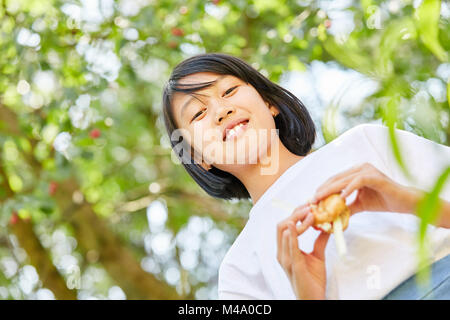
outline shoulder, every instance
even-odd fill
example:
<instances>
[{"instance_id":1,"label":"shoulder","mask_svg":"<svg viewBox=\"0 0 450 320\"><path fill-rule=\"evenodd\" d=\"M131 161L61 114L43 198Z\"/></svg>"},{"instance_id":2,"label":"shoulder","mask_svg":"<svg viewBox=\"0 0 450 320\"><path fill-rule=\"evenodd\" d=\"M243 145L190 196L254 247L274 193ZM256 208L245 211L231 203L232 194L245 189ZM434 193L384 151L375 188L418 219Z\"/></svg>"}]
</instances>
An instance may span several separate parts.
<instances>
[{"instance_id":1,"label":"shoulder","mask_svg":"<svg viewBox=\"0 0 450 320\"><path fill-rule=\"evenodd\" d=\"M386 148L390 150L392 149L391 143L390 130L387 126L380 124L361 124L351 129L344 133L350 136L364 136L372 146L374 149L386 151ZM430 140L417 134L403 129L395 128L394 131L395 135L395 139L401 148L406 152L419 146L422 148L430 147L434 148L441 147L447 147L437 143L437 142Z\"/></svg>"},{"instance_id":2,"label":"shoulder","mask_svg":"<svg viewBox=\"0 0 450 320\"><path fill-rule=\"evenodd\" d=\"M344 138L348 139L351 138L364 136L368 138L371 136L377 136L384 135L388 133L388 127L385 126L381 124L375 123L363 123L365 124L360 124L350 129L349 129L342 134L341 134L339 138Z\"/></svg>"},{"instance_id":3,"label":"shoulder","mask_svg":"<svg viewBox=\"0 0 450 320\"><path fill-rule=\"evenodd\" d=\"M347 146L347 148L360 150L360 151L372 149L375 150L384 149L389 143L389 128L381 124L373 123L363 123L365 124L360 124L353 127L344 132L340 136L329 143L330 145L341 146Z\"/></svg>"},{"instance_id":4,"label":"shoulder","mask_svg":"<svg viewBox=\"0 0 450 320\"><path fill-rule=\"evenodd\" d=\"M384 142L379 140L384 138L386 142L389 141L389 127L381 124L375 123L364 123L366 124L361 124L354 127L345 132L343 135L356 136L364 134L369 140L379 142ZM409 131L397 128L394 129L396 138L402 140L428 141L431 143L436 143L421 136Z\"/></svg>"},{"instance_id":5,"label":"shoulder","mask_svg":"<svg viewBox=\"0 0 450 320\"><path fill-rule=\"evenodd\" d=\"M361 152L365 150L372 149L374 146L374 142L379 140L381 136L388 133L387 127L379 124L365 124L367 123L357 125L347 130L341 134L336 138L319 149L318 151L328 154L329 152L336 151L339 153L341 153L343 149L350 151ZM388 141L386 138L386 142Z\"/></svg>"}]
</instances>

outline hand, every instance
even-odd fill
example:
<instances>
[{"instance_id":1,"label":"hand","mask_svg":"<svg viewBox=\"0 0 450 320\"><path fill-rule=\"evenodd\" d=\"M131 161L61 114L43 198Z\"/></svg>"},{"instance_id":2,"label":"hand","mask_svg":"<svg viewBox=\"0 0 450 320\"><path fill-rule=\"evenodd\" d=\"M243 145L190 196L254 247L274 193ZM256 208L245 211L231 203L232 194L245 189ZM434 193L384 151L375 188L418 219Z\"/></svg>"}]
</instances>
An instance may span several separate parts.
<instances>
[{"instance_id":1,"label":"hand","mask_svg":"<svg viewBox=\"0 0 450 320\"><path fill-rule=\"evenodd\" d=\"M297 299L307 299L305 300L325 299L326 280L325 257L325 250L330 234L323 232L319 235L315 242L313 251L309 254L299 249L297 237L309 228L314 223L314 217L309 208L309 204L296 208L291 216L277 225L277 259L284 270L290 282ZM297 228L296 225L298 221L303 222Z\"/></svg>"},{"instance_id":2,"label":"hand","mask_svg":"<svg viewBox=\"0 0 450 320\"><path fill-rule=\"evenodd\" d=\"M372 165L367 163L357 166L336 175L328 180L318 189L312 202L316 203L326 197L334 193L341 193L341 197L345 198L358 189L356 199L348 206L352 214L363 211L387 211L409 213L414 212L417 202L420 198L420 194L419 190L413 188L409 188L396 183Z\"/></svg>"}]
</instances>

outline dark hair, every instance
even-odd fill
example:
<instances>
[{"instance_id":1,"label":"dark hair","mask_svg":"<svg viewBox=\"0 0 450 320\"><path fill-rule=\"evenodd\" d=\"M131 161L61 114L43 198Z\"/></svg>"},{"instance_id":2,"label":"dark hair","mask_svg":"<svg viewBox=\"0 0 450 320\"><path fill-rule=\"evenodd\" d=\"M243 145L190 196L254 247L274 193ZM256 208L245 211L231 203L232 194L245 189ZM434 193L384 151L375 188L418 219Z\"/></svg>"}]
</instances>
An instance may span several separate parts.
<instances>
[{"instance_id":1,"label":"dark hair","mask_svg":"<svg viewBox=\"0 0 450 320\"><path fill-rule=\"evenodd\" d=\"M165 125L172 147L187 171L198 184L211 196L223 199L249 199L250 195L241 181L231 174L212 166L210 170L206 170L192 159L191 154L195 154L195 150L181 137L173 139L172 134L176 127L172 112L172 95L176 92L181 92L189 94L210 86L214 81L197 84L178 84L179 80L189 75L201 72L210 72L223 75L232 75L253 86L264 100L277 108L279 112L275 119L276 128L279 129L279 136L281 141L289 151L297 155L304 156L310 151L315 139L315 127L309 113L301 101L287 90L269 80L248 64L239 58L219 53L207 53L193 56L183 61L175 67L163 91L163 112Z\"/></svg>"}]
</instances>

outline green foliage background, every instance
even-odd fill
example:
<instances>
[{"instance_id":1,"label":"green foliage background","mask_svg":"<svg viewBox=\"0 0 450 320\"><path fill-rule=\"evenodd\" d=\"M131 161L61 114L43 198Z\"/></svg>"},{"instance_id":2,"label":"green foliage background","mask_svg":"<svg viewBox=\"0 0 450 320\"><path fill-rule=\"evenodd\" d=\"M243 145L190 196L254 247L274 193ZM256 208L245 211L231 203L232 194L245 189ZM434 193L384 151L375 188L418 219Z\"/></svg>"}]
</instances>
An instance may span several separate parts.
<instances>
[{"instance_id":1,"label":"green foliage background","mask_svg":"<svg viewBox=\"0 0 450 320\"><path fill-rule=\"evenodd\" d=\"M449 6L435 0L414 1L345 1L343 9L353 14L354 28L350 34L337 36L329 33L334 20L327 13L333 1L285 1L279 0L189 1L114 1L0 0L0 299L32 299L53 296L58 299L119 298L143 299L162 298L217 298L217 268L223 256L243 226L251 205L248 201L232 202L210 199L172 159L160 112L162 87L173 67L191 54L203 52L223 52L241 57L276 83L286 71L305 71L312 61L335 61L344 69L353 69L378 83L378 88L351 113L346 113L347 128L356 123L379 120L393 128L402 128L448 146L450 142L450 80L437 77L437 69L449 66L450 37ZM317 124L324 141L329 142L341 133L335 123L335 115L340 112L337 100L326 107L323 119ZM435 218L438 198L432 191L420 209L424 227ZM434 79L446 88L446 97L437 99L430 93L422 95L428 79ZM404 163L393 133L391 140L399 162ZM160 217L150 229L148 215ZM444 173L435 190L439 191L448 174ZM160 209L146 210L156 200Z\"/></svg>"}]
</instances>

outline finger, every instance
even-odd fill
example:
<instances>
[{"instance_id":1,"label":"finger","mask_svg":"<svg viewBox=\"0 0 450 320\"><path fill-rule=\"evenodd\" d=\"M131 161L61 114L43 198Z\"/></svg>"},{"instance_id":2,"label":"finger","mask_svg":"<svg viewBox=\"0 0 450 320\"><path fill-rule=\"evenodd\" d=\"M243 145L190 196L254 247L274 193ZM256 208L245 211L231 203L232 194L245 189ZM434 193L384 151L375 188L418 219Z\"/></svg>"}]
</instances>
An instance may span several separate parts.
<instances>
[{"instance_id":1,"label":"finger","mask_svg":"<svg viewBox=\"0 0 450 320\"><path fill-rule=\"evenodd\" d=\"M283 222L282 222L277 225L277 259L280 264L281 264L282 258L283 240L283 235L285 228L283 228Z\"/></svg>"},{"instance_id":2,"label":"finger","mask_svg":"<svg viewBox=\"0 0 450 320\"><path fill-rule=\"evenodd\" d=\"M283 232L280 243L280 245L278 248L279 253L280 257L279 262L283 268L284 268L285 263L286 259L285 253L286 255L286 246L285 242L287 234L286 232Z\"/></svg>"},{"instance_id":3,"label":"finger","mask_svg":"<svg viewBox=\"0 0 450 320\"><path fill-rule=\"evenodd\" d=\"M299 206L294 209L294 212L298 210L298 211L303 210L303 209L308 207L309 206L309 202L307 202Z\"/></svg>"},{"instance_id":4,"label":"finger","mask_svg":"<svg viewBox=\"0 0 450 320\"><path fill-rule=\"evenodd\" d=\"M304 205L301 210L294 212L291 216L286 219L286 229L288 223L293 223L296 228L295 228L297 236L304 232L304 229L308 227L310 222L308 216L312 214L311 211L309 204ZM305 227L300 227L305 224Z\"/></svg>"},{"instance_id":5,"label":"finger","mask_svg":"<svg viewBox=\"0 0 450 320\"><path fill-rule=\"evenodd\" d=\"M296 225L296 232L297 236L298 236L305 232L308 228L314 224L314 216L312 212L308 212L307 216L306 217L301 223L300 225Z\"/></svg>"},{"instance_id":6,"label":"finger","mask_svg":"<svg viewBox=\"0 0 450 320\"><path fill-rule=\"evenodd\" d=\"M323 261L325 258L325 249L328 241L330 237L330 234L325 232L321 232L319 236L317 238L315 242L314 247L312 254L313 255L319 259Z\"/></svg>"},{"instance_id":7,"label":"finger","mask_svg":"<svg viewBox=\"0 0 450 320\"><path fill-rule=\"evenodd\" d=\"M295 236L295 227L293 223L289 223L288 227L290 231L289 248L289 252L291 260L291 265L292 271L290 272L294 273L296 268L300 267L304 265L304 257L301 250L299 249L297 236Z\"/></svg>"},{"instance_id":8,"label":"finger","mask_svg":"<svg viewBox=\"0 0 450 320\"><path fill-rule=\"evenodd\" d=\"M332 194L337 193L341 193L342 190L353 180L361 173L355 173L338 180L337 180L332 183L327 184L323 184L316 192L315 197L316 202L317 202L327 197Z\"/></svg>"},{"instance_id":9,"label":"finger","mask_svg":"<svg viewBox=\"0 0 450 320\"><path fill-rule=\"evenodd\" d=\"M281 240L284 230L286 230L288 221L293 221L294 225L298 223L298 221L303 221L306 217L307 215L310 211L309 205L305 204L296 208L293 212L292 215L278 223L277 226L277 241L278 247L281 247Z\"/></svg>"},{"instance_id":10,"label":"finger","mask_svg":"<svg viewBox=\"0 0 450 320\"><path fill-rule=\"evenodd\" d=\"M278 247L277 254L277 259L280 263L281 265L283 250L283 244L284 238L283 240L284 234L284 233L287 229L287 222L285 221L281 222L277 225L277 249Z\"/></svg>"},{"instance_id":11,"label":"finger","mask_svg":"<svg viewBox=\"0 0 450 320\"><path fill-rule=\"evenodd\" d=\"M289 221L293 221L295 224L299 220L303 220L307 213L306 209L301 207L304 207L302 206L299 207L294 209L292 215L283 220L277 224L277 242L278 248L281 248L281 243L283 236L283 232L287 229L287 225ZM281 257L277 255L277 259Z\"/></svg>"},{"instance_id":12,"label":"finger","mask_svg":"<svg viewBox=\"0 0 450 320\"><path fill-rule=\"evenodd\" d=\"M348 184L342 191L341 196L344 198L353 193L354 191L366 186L369 187L373 185L375 181L374 182L375 179L371 177L365 176L361 176L357 177Z\"/></svg>"},{"instance_id":13,"label":"finger","mask_svg":"<svg viewBox=\"0 0 450 320\"><path fill-rule=\"evenodd\" d=\"M282 241L281 263L281 265L290 279L291 276L290 257L289 247L289 243L290 231L287 229L283 232Z\"/></svg>"},{"instance_id":14,"label":"finger","mask_svg":"<svg viewBox=\"0 0 450 320\"><path fill-rule=\"evenodd\" d=\"M366 164L358 164L360 165L353 166L348 169L337 174L333 176L324 182L323 185L327 185L335 182L336 181L340 180L348 176L358 172L364 169L365 165Z\"/></svg>"},{"instance_id":15,"label":"finger","mask_svg":"<svg viewBox=\"0 0 450 320\"><path fill-rule=\"evenodd\" d=\"M310 212L310 208L309 203L306 203L296 208L293 212L286 220L286 221L290 221L294 222L294 224L299 221L303 221L306 217L306 215Z\"/></svg>"},{"instance_id":16,"label":"finger","mask_svg":"<svg viewBox=\"0 0 450 320\"><path fill-rule=\"evenodd\" d=\"M278 226L284 230L287 226L286 223L289 221L294 221L303 220L310 208L308 203L295 208L292 212L291 215L286 218L279 223L278 222Z\"/></svg>"},{"instance_id":17,"label":"finger","mask_svg":"<svg viewBox=\"0 0 450 320\"><path fill-rule=\"evenodd\" d=\"M326 181L326 182L330 183L340 179L357 172L361 171L363 168L363 164L359 164L351 167L350 168L339 173L333 176Z\"/></svg>"}]
</instances>

